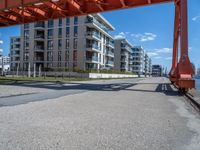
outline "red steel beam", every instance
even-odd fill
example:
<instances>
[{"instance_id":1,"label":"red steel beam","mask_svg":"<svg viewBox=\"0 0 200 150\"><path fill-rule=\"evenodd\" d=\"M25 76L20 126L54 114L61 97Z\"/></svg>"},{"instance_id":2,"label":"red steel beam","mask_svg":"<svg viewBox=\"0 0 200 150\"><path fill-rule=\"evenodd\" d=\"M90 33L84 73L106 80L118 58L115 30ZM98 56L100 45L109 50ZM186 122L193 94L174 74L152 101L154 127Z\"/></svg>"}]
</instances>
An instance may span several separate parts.
<instances>
[{"instance_id":1,"label":"red steel beam","mask_svg":"<svg viewBox=\"0 0 200 150\"><path fill-rule=\"evenodd\" d=\"M46 20L51 19L55 19L65 17L77 16L84 15L90 13L95 13L99 12L110 11L120 9L130 8L134 7L150 5L171 2L175 1L173 0L0 0L0 16L4 16L2 17L9 22L4 23L0 23L0 26L4 26L15 25L25 23L30 23L32 22Z\"/></svg>"}]
</instances>

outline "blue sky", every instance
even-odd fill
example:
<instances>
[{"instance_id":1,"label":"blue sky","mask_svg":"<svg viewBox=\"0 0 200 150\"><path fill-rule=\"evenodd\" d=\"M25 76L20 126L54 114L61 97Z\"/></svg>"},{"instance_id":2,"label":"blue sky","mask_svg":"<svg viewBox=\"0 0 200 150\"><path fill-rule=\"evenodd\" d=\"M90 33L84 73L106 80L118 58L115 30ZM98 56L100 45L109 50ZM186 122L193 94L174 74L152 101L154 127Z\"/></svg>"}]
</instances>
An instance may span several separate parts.
<instances>
[{"instance_id":1,"label":"blue sky","mask_svg":"<svg viewBox=\"0 0 200 150\"><path fill-rule=\"evenodd\" d=\"M116 37L125 37L134 45L142 45L146 51L152 58L153 64L160 64L166 66L170 69L171 65L171 61L173 37L174 8L174 3L167 3L169 4L154 5L146 7L140 7L132 9L128 9L115 11L103 13L103 16L110 21L115 28L115 30L112 34ZM200 0L188 0L188 5L189 3L188 10L189 16L188 20L189 24L189 52L191 61L195 63L195 65L200 67L200 6ZM0 38L4 43L0 45L0 46L4 51L4 55L7 55L9 52L9 40L11 36L15 36L19 35L19 26L12 26L14 27L0 28Z\"/></svg>"}]
</instances>

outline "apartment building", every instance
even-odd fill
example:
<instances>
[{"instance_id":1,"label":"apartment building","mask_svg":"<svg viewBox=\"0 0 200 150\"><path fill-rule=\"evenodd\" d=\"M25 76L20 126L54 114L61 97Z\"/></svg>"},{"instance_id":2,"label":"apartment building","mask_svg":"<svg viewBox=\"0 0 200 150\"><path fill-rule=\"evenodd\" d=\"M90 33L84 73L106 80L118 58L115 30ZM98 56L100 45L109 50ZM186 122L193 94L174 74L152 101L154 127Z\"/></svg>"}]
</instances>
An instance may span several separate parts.
<instances>
[{"instance_id":1,"label":"apartment building","mask_svg":"<svg viewBox=\"0 0 200 150\"><path fill-rule=\"evenodd\" d=\"M113 69L114 65L114 49L113 38L109 33L115 29L102 15L98 14L91 15L76 17L53 20L22 25L21 28L21 36L11 38L11 53L12 61L11 59L12 68L15 69L18 64L21 70L27 71L30 65L32 71L35 65L37 71L41 67L42 69L63 68L71 70L76 69L86 70L95 69ZM21 45L15 45L18 43L14 42L19 40ZM16 47L20 47L20 51L17 51Z\"/></svg>"},{"instance_id":2,"label":"apartment building","mask_svg":"<svg viewBox=\"0 0 200 150\"><path fill-rule=\"evenodd\" d=\"M133 53L132 50L133 47L132 44L129 43L126 39L122 38L123 39L115 39L114 42L115 47L114 56L115 56L114 59L114 69L118 71L127 72L132 72L133 57L132 54Z\"/></svg>"},{"instance_id":3,"label":"apartment building","mask_svg":"<svg viewBox=\"0 0 200 150\"><path fill-rule=\"evenodd\" d=\"M0 70L1 72L3 67L3 71L6 72L10 70L10 57L8 56L1 56L0 59Z\"/></svg>"},{"instance_id":4,"label":"apartment building","mask_svg":"<svg viewBox=\"0 0 200 150\"><path fill-rule=\"evenodd\" d=\"M157 77L162 76L163 72L162 67L161 65L152 65L152 76Z\"/></svg>"},{"instance_id":5,"label":"apartment building","mask_svg":"<svg viewBox=\"0 0 200 150\"><path fill-rule=\"evenodd\" d=\"M145 65L145 69L143 70L145 70L144 74L145 76L149 76L150 74L150 66L149 68L150 64L150 59L147 53L146 52L144 57L145 59L144 58L145 62L144 60Z\"/></svg>"},{"instance_id":6,"label":"apartment building","mask_svg":"<svg viewBox=\"0 0 200 150\"><path fill-rule=\"evenodd\" d=\"M132 57L133 55L133 61L132 72L139 75L144 75L145 71L145 60L144 56L145 56L143 47L141 46L135 46L131 49L133 50Z\"/></svg>"},{"instance_id":7,"label":"apartment building","mask_svg":"<svg viewBox=\"0 0 200 150\"><path fill-rule=\"evenodd\" d=\"M12 37L10 40L10 67L11 71L17 70L18 66L19 68L20 62L20 58L21 58L20 54L21 48L20 50L21 46L21 41L20 37Z\"/></svg>"}]
</instances>

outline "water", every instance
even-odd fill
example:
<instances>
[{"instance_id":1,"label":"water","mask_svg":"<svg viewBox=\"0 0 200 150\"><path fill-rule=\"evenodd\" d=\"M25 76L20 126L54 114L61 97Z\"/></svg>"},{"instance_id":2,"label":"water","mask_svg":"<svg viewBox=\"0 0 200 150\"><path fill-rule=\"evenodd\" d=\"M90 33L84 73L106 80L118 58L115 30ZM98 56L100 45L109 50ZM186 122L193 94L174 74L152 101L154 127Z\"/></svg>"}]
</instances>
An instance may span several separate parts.
<instances>
[{"instance_id":1,"label":"water","mask_svg":"<svg viewBox=\"0 0 200 150\"><path fill-rule=\"evenodd\" d=\"M195 79L196 83L196 87L199 91L200 89L200 79Z\"/></svg>"}]
</instances>

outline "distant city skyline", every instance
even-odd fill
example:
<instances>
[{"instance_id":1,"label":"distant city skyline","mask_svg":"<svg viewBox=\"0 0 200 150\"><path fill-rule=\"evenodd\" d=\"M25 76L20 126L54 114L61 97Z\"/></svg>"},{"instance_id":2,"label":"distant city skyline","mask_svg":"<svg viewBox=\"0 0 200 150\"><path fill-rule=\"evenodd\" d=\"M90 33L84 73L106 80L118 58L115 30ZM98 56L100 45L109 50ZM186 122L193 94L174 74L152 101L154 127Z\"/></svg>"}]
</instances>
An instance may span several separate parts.
<instances>
[{"instance_id":1,"label":"distant city skyline","mask_svg":"<svg viewBox=\"0 0 200 150\"><path fill-rule=\"evenodd\" d=\"M174 3L169 3L167 4L161 4L152 6L144 7L140 7L133 9L128 9L103 13L102 14L105 18L111 22L116 29L112 34L117 38L121 37L125 37L134 45L141 45L146 51L152 59L152 64L159 64L168 68L168 71L171 67L171 59L173 43L173 32L174 10ZM200 58L199 60L200 53L199 49L200 31L200 9L199 11L200 1L198 0L194 0L192 1L188 1L188 12L189 34L189 47L191 63L192 61L198 69L200 65ZM0 49L4 49L3 54L8 56L9 50L10 36L19 36L20 34L19 26L11 26L13 27L0 28L0 42L4 43L0 45Z\"/></svg>"}]
</instances>

